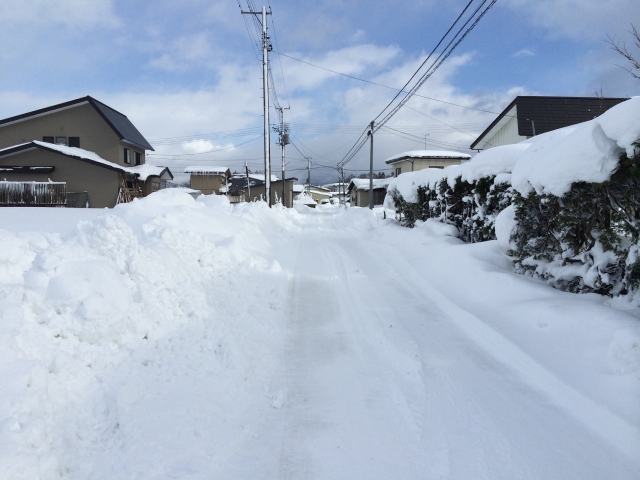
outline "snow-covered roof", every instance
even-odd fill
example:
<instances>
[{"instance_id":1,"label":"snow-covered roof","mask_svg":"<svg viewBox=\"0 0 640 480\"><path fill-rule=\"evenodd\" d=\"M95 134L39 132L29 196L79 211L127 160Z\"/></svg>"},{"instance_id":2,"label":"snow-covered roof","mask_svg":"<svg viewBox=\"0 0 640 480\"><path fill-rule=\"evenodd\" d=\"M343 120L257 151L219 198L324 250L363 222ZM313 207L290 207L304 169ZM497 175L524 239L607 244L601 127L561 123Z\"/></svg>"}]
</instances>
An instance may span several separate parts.
<instances>
[{"instance_id":1,"label":"snow-covered roof","mask_svg":"<svg viewBox=\"0 0 640 480\"><path fill-rule=\"evenodd\" d=\"M185 168L184 173L203 174L224 174L229 171L229 168L225 166L189 166Z\"/></svg>"},{"instance_id":2,"label":"snow-covered roof","mask_svg":"<svg viewBox=\"0 0 640 480\"><path fill-rule=\"evenodd\" d=\"M145 164L132 167L128 167L128 170L138 174L140 180L146 181L149 176L157 176L164 180L171 180L174 178L168 167L158 166L148 164Z\"/></svg>"},{"instance_id":3,"label":"snow-covered roof","mask_svg":"<svg viewBox=\"0 0 640 480\"><path fill-rule=\"evenodd\" d=\"M401 153L388 158L385 162L388 164L397 162L409 158L432 159L455 159L466 160L471 158L471 155L453 151L431 150L415 150Z\"/></svg>"},{"instance_id":4,"label":"snow-covered roof","mask_svg":"<svg viewBox=\"0 0 640 480\"><path fill-rule=\"evenodd\" d=\"M35 140L27 143L17 145L0 150L0 156L7 155L33 149L38 148L55 152L82 160L101 166L124 173L132 173L129 168L124 167L104 159L95 153L90 151L75 147L70 147L63 145L59 145Z\"/></svg>"},{"instance_id":5,"label":"snow-covered roof","mask_svg":"<svg viewBox=\"0 0 640 480\"><path fill-rule=\"evenodd\" d=\"M300 193L304 191L305 187L304 185L296 184L294 184L292 190L295 193Z\"/></svg>"},{"instance_id":6,"label":"snow-covered roof","mask_svg":"<svg viewBox=\"0 0 640 480\"><path fill-rule=\"evenodd\" d=\"M369 191L370 181L369 179L364 179L354 178L350 182L348 190L351 190L352 185L359 190L364 191ZM373 189L382 188L386 188L393 179L391 176L390 178L380 179L373 179Z\"/></svg>"},{"instance_id":7,"label":"snow-covered roof","mask_svg":"<svg viewBox=\"0 0 640 480\"><path fill-rule=\"evenodd\" d=\"M104 159L95 153L84 149L34 140L33 141L5 148L0 150L0 156L10 155L37 148L58 153L90 163L123 173L127 173L137 175L140 179L144 181L151 175L165 176L166 179L172 179L173 176L167 167L154 166L145 164L133 167L124 167Z\"/></svg>"}]
</instances>

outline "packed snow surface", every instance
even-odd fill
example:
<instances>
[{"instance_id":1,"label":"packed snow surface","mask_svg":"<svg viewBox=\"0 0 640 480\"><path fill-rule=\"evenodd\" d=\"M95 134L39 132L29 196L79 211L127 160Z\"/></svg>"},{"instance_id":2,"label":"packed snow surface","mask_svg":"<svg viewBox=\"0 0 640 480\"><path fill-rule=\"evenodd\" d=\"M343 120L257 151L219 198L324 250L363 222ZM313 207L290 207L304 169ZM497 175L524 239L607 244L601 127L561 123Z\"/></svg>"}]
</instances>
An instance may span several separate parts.
<instances>
[{"instance_id":1,"label":"packed snow surface","mask_svg":"<svg viewBox=\"0 0 640 480\"><path fill-rule=\"evenodd\" d=\"M463 181L473 182L482 177L505 174L511 174L510 180L513 187L521 193L526 194L534 190L539 193L549 193L561 197L570 190L572 184L576 182L587 182L600 183L608 180L618 164L620 155L624 152L631 157L638 147L633 144L640 139L640 97L634 97L615 106L593 120L542 134L516 144L495 147L481 152L470 161L458 166L450 166L443 169L429 169L405 173L392 180L387 191L400 193L407 202L417 202L417 189L421 184L433 189L438 181L445 180L453 187L456 178L461 177ZM393 208L392 198L388 197L385 204L388 208Z\"/></svg>"},{"instance_id":2,"label":"packed snow surface","mask_svg":"<svg viewBox=\"0 0 640 480\"><path fill-rule=\"evenodd\" d=\"M602 296L568 294L515 274L497 242L462 244L452 226L429 220L409 230L382 216L382 211L328 205L324 208L268 209L264 203L230 205L224 197L202 196L195 200L183 191L164 190L110 210L0 208L0 478L13 479L210 479L303 478L326 479L637 479L640 466L640 324L636 312L612 308Z\"/></svg>"}]
</instances>

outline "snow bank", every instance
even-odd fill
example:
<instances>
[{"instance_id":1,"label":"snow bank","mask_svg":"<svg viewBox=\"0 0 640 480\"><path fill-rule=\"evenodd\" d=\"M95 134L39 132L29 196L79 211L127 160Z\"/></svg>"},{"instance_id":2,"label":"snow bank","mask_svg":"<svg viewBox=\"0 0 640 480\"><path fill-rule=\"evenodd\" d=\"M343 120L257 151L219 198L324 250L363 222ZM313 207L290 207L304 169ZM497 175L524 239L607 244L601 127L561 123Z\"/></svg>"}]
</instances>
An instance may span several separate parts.
<instances>
[{"instance_id":1,"label":"snow bank","mask_svg":"<svg viewBox=\"0 0 640 480\"><path fill-rule=\"evenodd\" d=\"M272 232L275 239L296 230L294 213L256 203L233 209L225 197L205 197L197 202L185 192L168 189L104 212L93 220L81 222L67 234L15 233L0 229L0 375L3 381L0 409L2 432L0 440L0 478L119 478L121 473L109 475L113 458L105 454L106 462L99 463L100 453L122 448L135 457L152 439L135 439L126 428L149 421L146 432L158 421L135 407L150 392L162 392L159 382L179 383L187 391L193 388L190 379L200 373L224 379L224 388L234 398L238 408L261 393L264 385L246 382L248 370L259 378L278 361L267 354L282 340L273 326L286 278L272 253L273 247L260 232ZM222 386L217 384L203 390L201 381L199 389L188 394L188 411L198 411ZM185 413L176 405L156 406L155 414L171 411L176 420L170 431L179 434ZM141 479L149 474L129 462L128 473ZM25 213L47 217L49 209L32 209ZM151 405L159 400L146 397L142 405Z\"/></svg>"}]
</instances>

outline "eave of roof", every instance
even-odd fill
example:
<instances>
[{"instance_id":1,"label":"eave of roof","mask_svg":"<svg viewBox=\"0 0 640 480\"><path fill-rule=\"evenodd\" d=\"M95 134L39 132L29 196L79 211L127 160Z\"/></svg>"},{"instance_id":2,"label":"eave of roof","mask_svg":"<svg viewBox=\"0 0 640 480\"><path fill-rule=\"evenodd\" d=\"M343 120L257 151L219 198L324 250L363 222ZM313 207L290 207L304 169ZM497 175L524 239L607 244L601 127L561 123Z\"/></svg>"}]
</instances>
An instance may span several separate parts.
<instances>
[{"instance_id":1,"label":"eave of roof","mask_svg":"<svg viewBox=\"0 0 640 480\"><path fill-rule=\"evenodd\" d=\"M477 144L481 142L486 135L491 132L494 127L506 116L507 116L511 109L516 106L518 98L517 96L498 116L480 135L470 146L470 149L476 149Z\"/></svg>"},{"instance_id":2,"label":"eave of roof","mask_svg":"<svg viewBox=\"0 0 640 480\"><path fill-rule=\"evenodd\" d=\"M28 119L75 107L87 103L91 105L120 139L128 142L148 150L155 151L149 143L125 115L97 100L90 96L86 96L58 104L33 111L0 120L0 127Z\"/></svg>"},{"instance_id":3,"label":"eave of roof","mask_svg":"<svg viewBox=\"0 0 640 480\"><path fill-rule=\"evenodd\" d=\"M18 145L0 150L0 157L4 157L21 153L29 150L36 149L44 150L64 156L76 159L93 165L122 173L127 173L137 175L136 173L131 171L127 167L122 167L106 160L96 161L89 158L61 151L55 148L51 148L41 142L34 141Z\"/></svg>"},{"instance_id":4,"label":"eave of roof","mask_svg":"<svg viewBox=\"0 0 640 480\"><path fill-rule=\"evenodd\" d=\"M625 98L571 97L555 96L517 96L504 110L471 145L470 149L484 148L484 143L481 147L477 146L498 126L503 119L510 114L511 110L515 107L515 115L510 115L517 118L518 126L518 135L526 137L533 137L533 126L531 122L533 120L537 134L545 133L556 129L586 121L600 115L613 106L628 99ZM561 115L550 118L549 112L558 109Z\"/></svg>"}]
</instances>

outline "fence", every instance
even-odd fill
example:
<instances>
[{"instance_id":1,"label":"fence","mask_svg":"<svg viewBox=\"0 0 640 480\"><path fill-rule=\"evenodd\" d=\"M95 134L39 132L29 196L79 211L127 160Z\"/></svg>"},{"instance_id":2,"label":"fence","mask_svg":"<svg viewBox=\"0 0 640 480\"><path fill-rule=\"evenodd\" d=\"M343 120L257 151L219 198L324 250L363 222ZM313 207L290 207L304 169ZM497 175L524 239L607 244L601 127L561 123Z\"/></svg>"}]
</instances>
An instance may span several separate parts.
<instances>
[{"instance_id":1,"label":"fence","mask_svg":"<svg viewBox=\"0 0 640 480\"><path fill-rule=\"evenodd\" d=\"M16 182L0 181L0 206L9 206L13 207L24 206L66 207L66 182Z\"/></svg>"}]
</instances>

